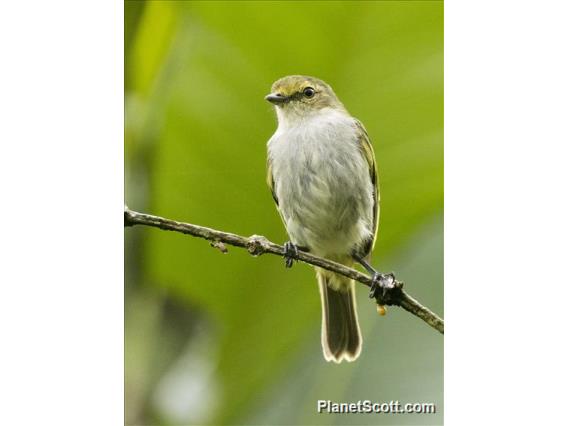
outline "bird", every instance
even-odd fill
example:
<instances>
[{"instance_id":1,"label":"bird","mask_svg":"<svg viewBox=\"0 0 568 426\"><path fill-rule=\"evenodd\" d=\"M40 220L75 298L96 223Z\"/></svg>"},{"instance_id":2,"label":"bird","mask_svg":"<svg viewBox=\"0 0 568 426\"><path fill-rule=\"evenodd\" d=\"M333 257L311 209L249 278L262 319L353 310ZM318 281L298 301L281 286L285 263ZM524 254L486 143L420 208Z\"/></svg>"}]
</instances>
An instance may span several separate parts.
<instances>
[{"instance_id":1,"label":"bird","mask_svg":"<svg viewBox=\"0 0 568 426\"><path fill-rule=\"evenodd\" d=\"M377 166L370 138L362 123L350 115L329 84L315 77L300 75L290 75L275 81L265 99L274 105L277 118L277 129L267 143L267 183L290 240L284 244L285 265L290 268L301 250L352 267L359 262L372 276L372 292L378 286L385 286L385 276L371 267L370 258L377 238L380 199ZM322 306L321 344L325 361L338 363L355 361L359 356L362 348L362 338L357 312L354 280L316 266L316 274Z\"/></svg>"}]
</instances>

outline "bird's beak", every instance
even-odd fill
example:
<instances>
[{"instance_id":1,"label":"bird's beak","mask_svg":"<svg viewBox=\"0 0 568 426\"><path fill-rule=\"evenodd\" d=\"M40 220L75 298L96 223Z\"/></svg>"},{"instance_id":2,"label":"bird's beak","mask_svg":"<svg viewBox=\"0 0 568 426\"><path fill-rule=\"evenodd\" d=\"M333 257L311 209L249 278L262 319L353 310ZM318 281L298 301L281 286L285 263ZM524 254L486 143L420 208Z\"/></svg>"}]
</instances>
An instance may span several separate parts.
<instances>
[{"instance_id":1,"label":"bird's beak","mask_svg":"<svg viewBox=\"0 0 568 426\"><path fill-rule=\"evenodd\" d=\"M282 104L288 101L289 97L283 95L279 93L272 93L265 96L265 99L273 104L277 105L278 104Z\"/></svg>"}]
</instances>

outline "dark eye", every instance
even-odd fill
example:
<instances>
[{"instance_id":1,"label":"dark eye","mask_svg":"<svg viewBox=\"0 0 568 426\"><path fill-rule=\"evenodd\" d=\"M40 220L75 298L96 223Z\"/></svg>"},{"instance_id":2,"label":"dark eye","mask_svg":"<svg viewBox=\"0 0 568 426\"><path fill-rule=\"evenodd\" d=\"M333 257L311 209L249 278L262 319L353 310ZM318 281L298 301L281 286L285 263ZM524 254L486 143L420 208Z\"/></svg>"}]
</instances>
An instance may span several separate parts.
<instances>
[{"instance_id":1,"label":"dark eye","mask_svg":"<svg viewBox=\"0 0 568 426\"><path fill-rule=\"evenodd\" d=\"M308 98L310 98L314 96L316 92L315 91L312 87L308 87L303 90L303 94Z\"/></svg>"}]
</instances>

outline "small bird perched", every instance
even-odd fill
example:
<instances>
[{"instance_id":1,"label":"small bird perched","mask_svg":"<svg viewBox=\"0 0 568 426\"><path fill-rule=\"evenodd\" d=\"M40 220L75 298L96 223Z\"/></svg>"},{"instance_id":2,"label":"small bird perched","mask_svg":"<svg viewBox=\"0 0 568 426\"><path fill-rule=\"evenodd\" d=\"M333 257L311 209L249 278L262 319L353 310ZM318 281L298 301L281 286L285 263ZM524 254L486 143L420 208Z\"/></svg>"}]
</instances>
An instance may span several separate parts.
<instances>
[{"instance_id":1,"label":"small bird perched","mask_svg":"<svg viewBox=\"0 0 568 426\"><path fill-rule=\"evenodd\" d=\"M358 261L373 275L372 292L378 286L386 288L384 277L369 265L370 257L376 238L379 215L379 194L377 170L372 146L364 126L349 114L328 84L314 77L295 75L285 77L275 82L270 93L265 99L275 105L278 122L277 130L268 142L267 181L290 239L285 245L286 266L290 267L299 249L351 267ZM337 362L357 360L363 345L357 314L353 280L317 267L316 272L322 303L322 346L325 360Z\"/></svg>"}]
</instances>

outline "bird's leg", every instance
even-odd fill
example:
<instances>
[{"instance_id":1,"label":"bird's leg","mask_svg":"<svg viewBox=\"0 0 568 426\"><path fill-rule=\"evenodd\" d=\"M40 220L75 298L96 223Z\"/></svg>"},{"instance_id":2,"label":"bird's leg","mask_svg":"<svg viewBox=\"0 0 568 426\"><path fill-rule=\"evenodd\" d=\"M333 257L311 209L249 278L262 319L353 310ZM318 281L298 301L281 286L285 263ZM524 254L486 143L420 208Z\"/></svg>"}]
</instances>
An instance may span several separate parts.
<instances>
[{"instance_id":1,"label":"bird's leg","mask_svg":"<svg viewBox=\"0 0 568 426\"><path fill-rule=\"evenodd\" d=\"M298 256L298 246L294 244L290 241L289 241L284 244L284 253L283 255L285 260L285 264L286 268L291 268L293 264L294 260L296 260Z\"/></svg>"},{"instance_id":2,"label":"bird's leg","mask_svg":"<svg viewBox=\"0 0 568 426\"><path fill-rule=\"evenodd\" d=\"M382 291L383 299L387 292L395 287L395 278L393 273L383 274L379 272L375 269L363 258L358 256L354 256L355 260L361 264L372 276L372 280L369 298L376 298L378 294L379 287Z\"/></svg>"}]
</instances>

